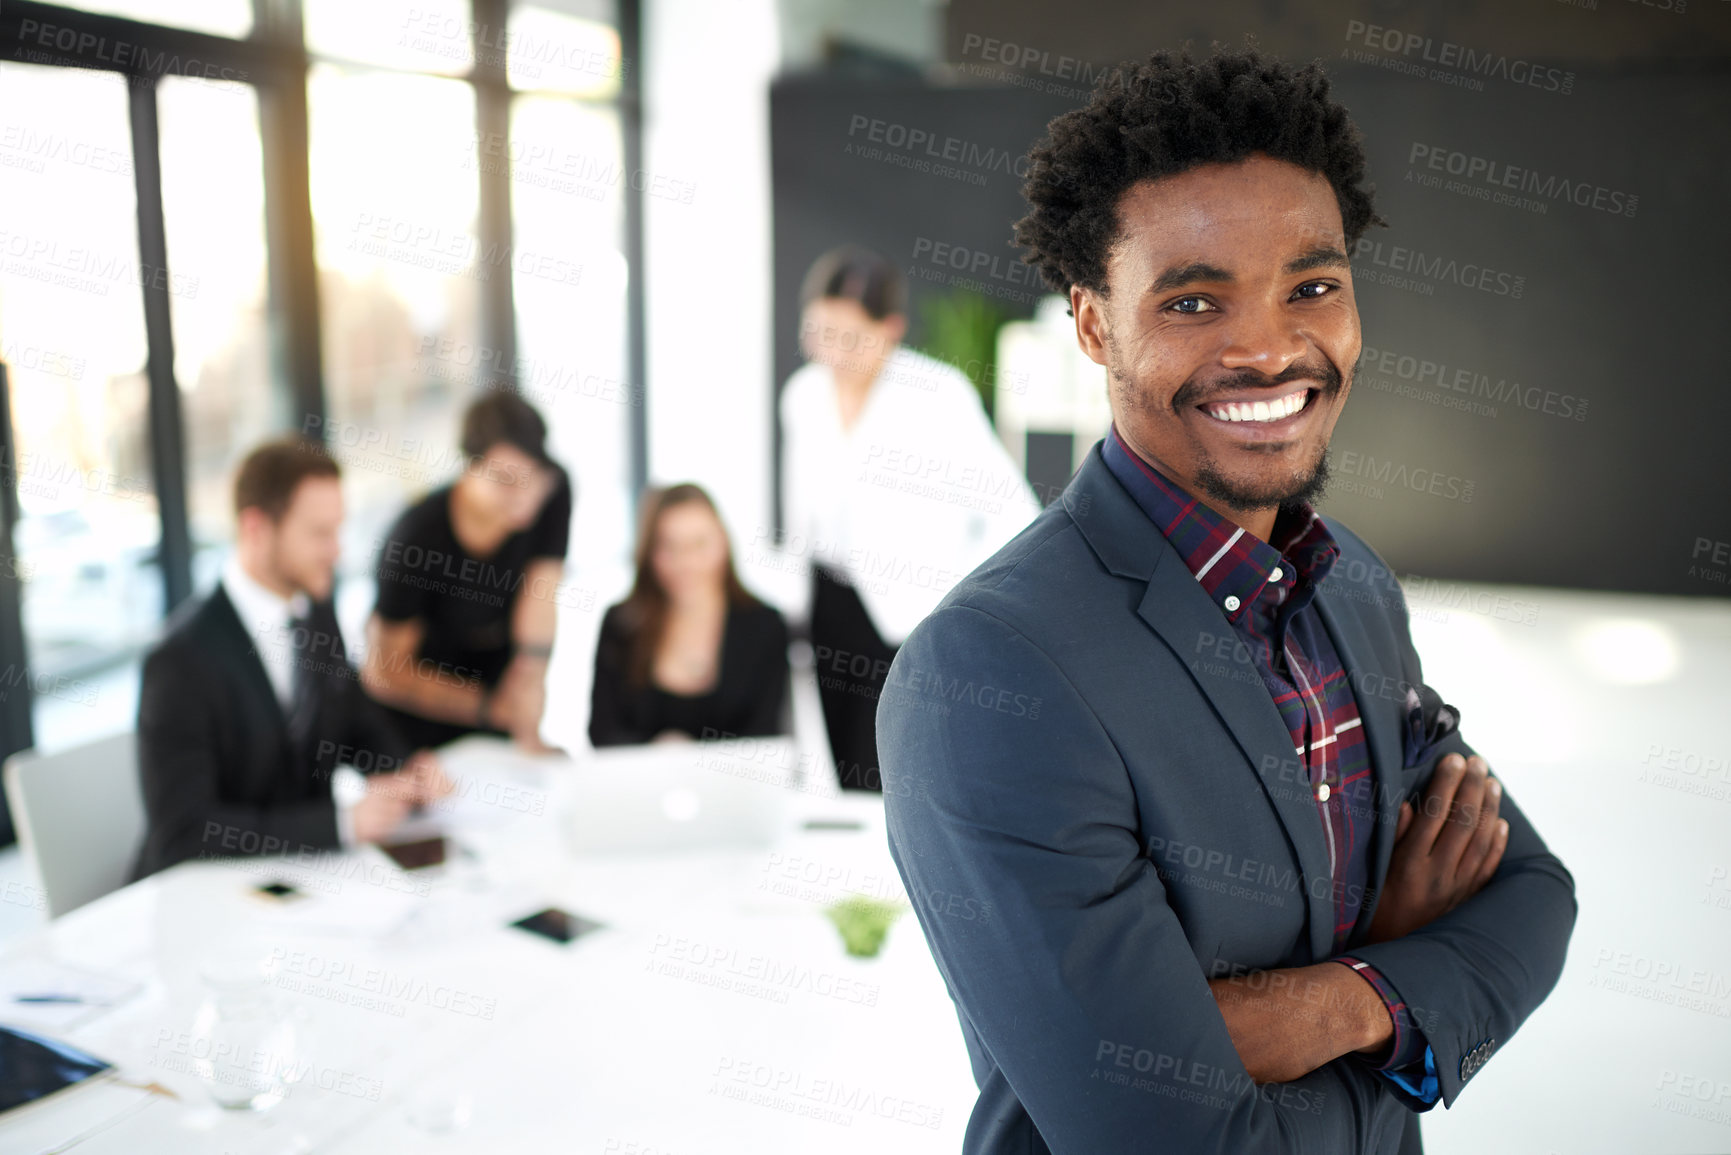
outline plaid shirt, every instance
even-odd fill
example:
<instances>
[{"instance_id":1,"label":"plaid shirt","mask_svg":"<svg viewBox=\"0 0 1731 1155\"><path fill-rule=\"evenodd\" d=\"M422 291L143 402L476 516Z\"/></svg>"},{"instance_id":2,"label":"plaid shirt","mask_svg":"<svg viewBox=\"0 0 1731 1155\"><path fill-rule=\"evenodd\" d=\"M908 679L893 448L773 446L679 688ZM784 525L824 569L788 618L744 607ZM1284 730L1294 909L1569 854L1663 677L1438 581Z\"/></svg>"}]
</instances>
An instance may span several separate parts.
<instances>
[{"instance_id":1,"label":"plaid shirt","mask_svg":"<svg viewBox=\"0 0 1731 1155\"><path fill-rule=\"evenodd\" d=\"M1127 448L1114 426L1102 447L1105 463L1175 549L1246 646L1292 738L1295 752L1308 772L1318 817L1328 843L1333 900L1333 960L1349 966L1373 986L1388 1008L1395 1029L1387 1054L1368 1059L1408 1093L1435 1102L1434 1057L1399 994L1369 963L1340 954L1358 918L1369 882L1371 836L1376 818L1370 760L1350 682L1311 599L1338 559L1339 548L1319 516L1307 505L1300 516L1278 515L1270 541L1265 543L1190 495Z\"/></svg>"}]
</instances>

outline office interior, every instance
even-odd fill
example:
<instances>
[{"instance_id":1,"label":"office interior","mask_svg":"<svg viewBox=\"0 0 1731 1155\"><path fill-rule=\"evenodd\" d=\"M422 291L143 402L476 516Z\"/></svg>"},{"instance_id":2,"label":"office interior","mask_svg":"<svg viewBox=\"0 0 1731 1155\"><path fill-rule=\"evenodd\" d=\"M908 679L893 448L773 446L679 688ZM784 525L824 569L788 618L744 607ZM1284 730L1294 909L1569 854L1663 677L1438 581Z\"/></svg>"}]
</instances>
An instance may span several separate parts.
<instances>
[{"instance_id":1,"label":"office interior","mask_svg":"<svg viewBox=\"0 0 1731 1155\"><path fill-rule=\"evenodd\" d=\"M885 846L882 795L838 789L784 519L779 389L800 366L800 284L813 260L839 244L868 245L906 274L910 347L960 370L1040 505L1054 501L1110 421L1102 370L1077 351L1072 320L1011 244L1028 146L1126 57L1245 40L1292 61L1320 60L1363 133L1383 216L1351 256L1366 343L1320 508L1371 541L1403 585L1424 669L1576 880L1580 914L1558 988L1456 1105L1423 1118L1429 1152L1731 1149L1731 529L1716 271L1731 260L1731 7L1699 0L1159 5L1114 0L263 0L11 0L0 12L0 341L7 562L0 588L0 756L127 758L144 660L174 612L213 591L233 550L232 475L248 448L282 434L320 440L341 465L345 510L335 607L353 658L364 650L379 545L405 506L456 475L462 409L488 389L511 388L540 411L576 494L540 735L583 767L601 618L631 590L641 496L652 487L694 481L715 499L742 583L793 622L787 742L727 754L735 784L769 761L798 779L718 845L572 853L558 786L507 752L463 751L452 766L528 789L542 812L487 815L431 874L375 859L291 909L239 894L261 868L182 868L54 909L38 857L121 858L102 824L46 826L22 846L13 811L0 810L0 970L65 964L103 994L63 1034L172 1095L113 1088L77 1151L960 1151L976 1092L954 1007ZM250 949L276 959L274 1054L311 1073L237 1112L197 1053L210 976ZM873 957L850 955L830 909L860 896L902 908ZM538 906L562 906L604 927L558 948L507 925Z\"/></svg>"}]
</instances>

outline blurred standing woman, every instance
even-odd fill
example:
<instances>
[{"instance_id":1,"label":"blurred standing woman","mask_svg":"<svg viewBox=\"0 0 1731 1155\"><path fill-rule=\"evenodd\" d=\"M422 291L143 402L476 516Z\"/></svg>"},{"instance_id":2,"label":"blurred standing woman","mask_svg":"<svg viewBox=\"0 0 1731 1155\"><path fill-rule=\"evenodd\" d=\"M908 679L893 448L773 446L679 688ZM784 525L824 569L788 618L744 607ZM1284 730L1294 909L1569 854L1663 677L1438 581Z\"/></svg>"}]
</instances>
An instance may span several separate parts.
<instances>
[{"instance_id":1,"label":"blurred standing woman","mask_svg":"<svg viewBox=\"0 0 1731 1155\"><path fill-rule=\"evenodd\" d=\"M904 284L897 266L869 250L849 245L825 254L810 269L801 291L801 349L809 362L791 375L782 393L784 549L811 564L809 619L826 728L842 788L880 791L874 715L891 661L901 641L953 585L1022 529L1039 509L1030 488L998 438L970 380L956 368L900 345L906 329Z\"/></svg>"},{"instance_id":2,"label":"blurred standing woman","mask_svg":"<svg viewBox=\"0 0 1731 1155\"><path fill-rule=\"evenodd\" d=\"M747 592L736 575L727 533L709 496L697 485L681 484L646 495L636 555L636 577L630 596L606 611L597 648L589 734L595 747L719 736L762 736L784 733L783 710L788 681L788 633L781 615Z\"/></svg>"}]
</instances>

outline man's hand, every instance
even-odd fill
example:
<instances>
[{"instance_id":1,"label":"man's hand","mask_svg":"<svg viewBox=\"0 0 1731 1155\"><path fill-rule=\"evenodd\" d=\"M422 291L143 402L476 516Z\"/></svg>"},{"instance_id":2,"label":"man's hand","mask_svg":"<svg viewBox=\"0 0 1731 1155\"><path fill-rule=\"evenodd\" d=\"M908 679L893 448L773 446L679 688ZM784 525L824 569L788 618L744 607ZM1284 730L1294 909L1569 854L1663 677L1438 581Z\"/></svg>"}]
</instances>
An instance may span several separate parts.
<instances>
[{"instance_id":1,"label":"man's hand","mask_svg":"<svg viewBox=\"0 0 1731 1155\"><path fill-rule=\"evenodd\" d=\"M433 801L450 793L454 788L435 755L426 750L418 750L410 757L401 770L371 775L367 779L367 795L353 807L351 815L353 835L356 841L371 843L387 838L413 807Z\"/></svg>"},{"instance_id":2,"label":"man's hand","mask_svg":"<svg viewBox=\"0 0 1731 1155\"><path fill-rule=\"evenodd\" d=\"M367 780L367 792L364 798L354 805L351 815L353 836L357 842L375 843L387 837L407 815L415 800L415 789L399 780L399 772L370 775Z\"/></svg>"},{"instance_id":3,"label":"man's hand","mask_svg":"<svg viewBox=\"0 0 1731 1155\"><path fill-rule=\"evenodd\" d=\"M1502 789L1482 758L1448 754L1438 763L1417 814L1410 803L1402 803L1390 865L1366 941L1373 944L1399 938L1425 925L1465 901L1485 885L1499 865L1507 844L1508 823L1498 817Z\"/></svg>"},{"instance_id":4,"label":"man's hand","mask_svg":"<svg viewBox=\"0 0 1731 1155\"><path fill-rule=\"evenodd\" d=\"M1208 981L1241 1061L1255 1083L1290 1082L1351 1051L1373 1052L1385 1047L1394 1029L1388 1010L1373 987L1349 968L1331 961L1306 967L1266 971Z\"/></svg>"},{"instance_id":5,"label":"man's hand","mask_svg":"<svg viewBox=\"0 0 1731 1155\"><path fill-rule=\"evenodd\" d=\"M414 752L402 768L395 776L401 779L403 787L412 793L412 804L424 805L450 794L454 787L435 754L425 748Z\"/></svg>"}]
</instances>

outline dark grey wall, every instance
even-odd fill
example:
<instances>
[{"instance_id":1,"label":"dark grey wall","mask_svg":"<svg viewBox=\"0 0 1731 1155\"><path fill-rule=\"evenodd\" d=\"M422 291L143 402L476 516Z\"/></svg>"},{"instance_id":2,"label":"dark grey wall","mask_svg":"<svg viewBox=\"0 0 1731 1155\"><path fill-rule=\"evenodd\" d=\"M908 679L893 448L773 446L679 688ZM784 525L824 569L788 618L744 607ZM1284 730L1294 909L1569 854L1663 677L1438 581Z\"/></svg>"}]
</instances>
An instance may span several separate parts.
<instances>
[{"instance_id":1,"label":"dark grey wall","mask_svg":"<svg viewBox=\"0 0 1731 1155\"><path fill-rule=\"evenodd\" d=\"M921 242L954 244L1002 258L976 279L1009 310L1027 312L1039 288L1014 268L1009 225L1022 211L1018 180L997 154L1019 157L1055 114L1085 101L1088 76L1128 56L1255 33L1261 46L1294 60L1321 57L1367 142L1379 210L1392 227L1372 230L1354 268L1368 354L1333 445L1335 484L1324 506L1366 535L1398 571L1446 578L1725 597L1731 538L1731 372L1717 342L1730 323L1731 217L1731 2L1668 0L1481 4L1313 4L1297 15L1260 2L1198 6L950 0L948 75L925 82L789 78L772 93L778 377L797 366L795 292L808 262L830 244L857 239L905 263L916 295L957 274L931 261ZM924 141L862 156L876 121L964 142L959 174L921 171L888 159L938 161ZM1536 191L1503 190L1482 175L1448 172L1470 158L1532 173ZM1447 83L1422 56L1471 51L1486 70L1447 69L1474 84ZM1373 24L1413 50L1365 42ZM1510 191L1541 207L1484 199ZM1427 168L1427 148L1446 160L1441 172ZM1420 65L1423 76L1396 71L1389 64Z\"/></svg>"}]
</instances>

